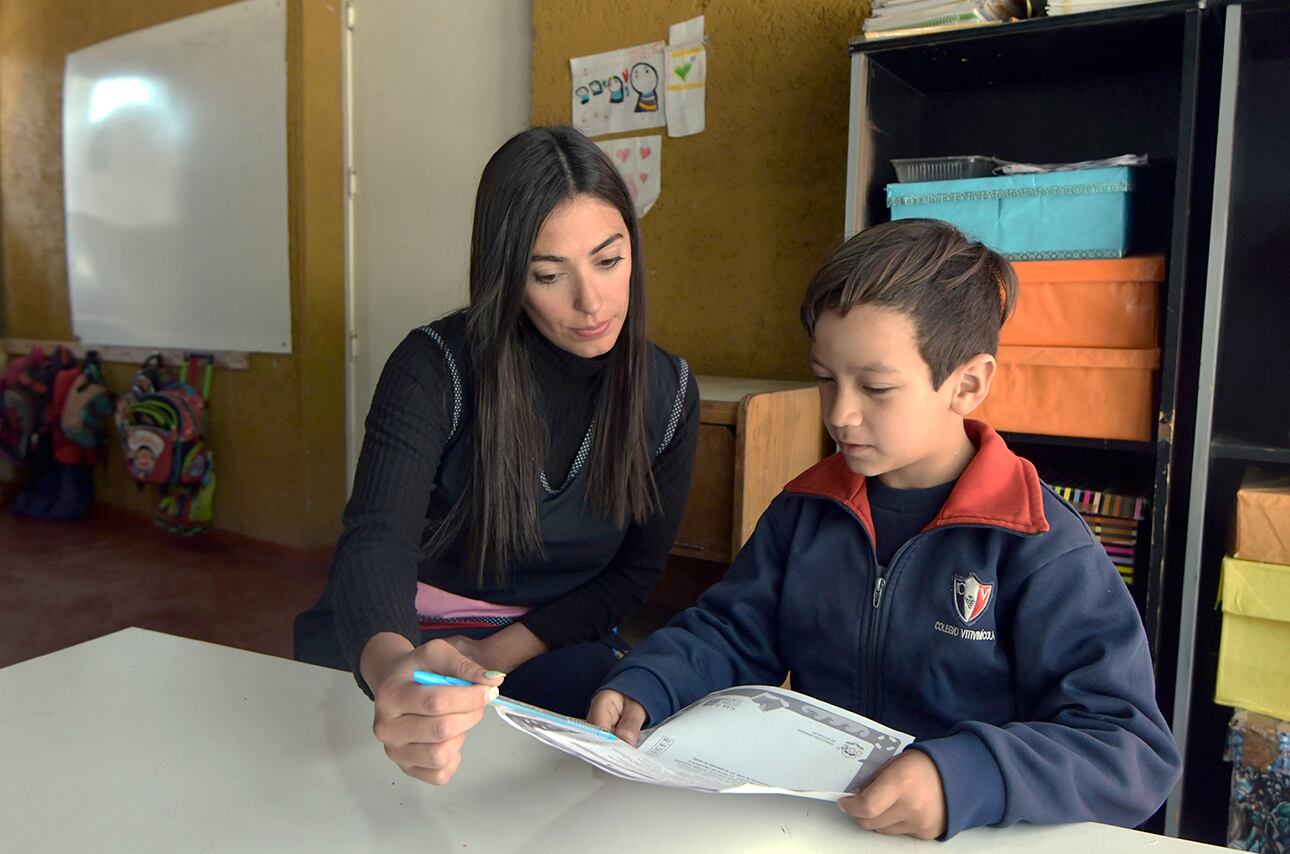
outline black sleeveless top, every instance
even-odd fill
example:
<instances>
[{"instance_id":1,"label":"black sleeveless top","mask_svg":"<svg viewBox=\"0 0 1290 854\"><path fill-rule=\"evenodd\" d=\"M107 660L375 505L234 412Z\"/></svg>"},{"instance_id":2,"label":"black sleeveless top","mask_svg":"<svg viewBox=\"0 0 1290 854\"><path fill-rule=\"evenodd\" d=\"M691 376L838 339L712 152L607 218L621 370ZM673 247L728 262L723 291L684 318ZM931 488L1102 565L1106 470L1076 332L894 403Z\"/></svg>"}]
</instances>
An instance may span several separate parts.
<instances>
[{"instance_id":1,"label":"black sleeveless top","mask_svg":"<svg viewBox=\"0 0 1290 854\"><path fill-rule=\"evenodd\" d=\"M589 510L588 493L590 452L596 428L594 421L586 429L571 466L561 483L551 483L543 470L539 474L539 526L545 554L512 563L509 583L503 587L480 587L468 572L464 531L443 553L419 565L418 579L452 593L504 605L540 605L562 596L597 575L615 557L627 528L595 517ZM465 312L458 312L419 330L432 338L442 351L453 381L453 426L439 466L427 514L426 541L464 491L469 473L471 441L468 425L473 418L474 377L465 336ZM687 362L650 344L649 399L646 409L646 437L656 456L666 451L674 440L681 417L685 391L690 381Z\"/></svg>"},{"instance_id":2,"label":"black sleeveless top","mask_svg":"<svg viewBox=\"0 0 1290 854\"><path fill-rule=\"evenodd\" d=\"M417 579L453 593L497 603L530 606L520 621L552 649L599 638L637 611L662 573L684 511L698 439L698 390L684 362L651 345L647 435L656 455L653 469L663 512L620 531L580 506L589 473L576 451L592 416L598 366L554 346L535 330L527 341L540 394L539 412L550 434L546 461L554 480L539 496L541 529L547 545L547 558L512 567L511 583L503 589L481 591L465 573L460 542L436 561L425 561L420 551L428 532L463 488L472 413L473 376L465 341L464 311L410 332L387 359L372 400L353 485L322 606L333 613L337 641L353 669L367 640L381 632L401 633L416 645L421 640L414 603Z\"/></svg>"}]
</instances>

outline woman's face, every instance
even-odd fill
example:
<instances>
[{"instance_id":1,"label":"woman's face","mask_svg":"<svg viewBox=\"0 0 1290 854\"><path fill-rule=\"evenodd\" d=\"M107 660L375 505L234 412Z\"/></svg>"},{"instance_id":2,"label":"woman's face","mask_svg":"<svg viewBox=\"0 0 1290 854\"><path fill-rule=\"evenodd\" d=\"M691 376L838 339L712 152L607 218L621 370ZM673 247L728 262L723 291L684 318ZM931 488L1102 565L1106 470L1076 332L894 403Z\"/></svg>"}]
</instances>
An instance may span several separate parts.
<instances>
[{"instance_id":1,"label":"woman's face","mask_svg":"<svg viewBox=\"0 0 1290 854\"><path fill-rule=\"evenodd\" d=\"M566 351L585 358L603 355L613 348L622 329L629 308L632 259L627 226L617 208L597 198L583 195L568 199L553 209L540 229L533 248L524 295L524 312L547 339Z\"/></svg>"}]
</instances>

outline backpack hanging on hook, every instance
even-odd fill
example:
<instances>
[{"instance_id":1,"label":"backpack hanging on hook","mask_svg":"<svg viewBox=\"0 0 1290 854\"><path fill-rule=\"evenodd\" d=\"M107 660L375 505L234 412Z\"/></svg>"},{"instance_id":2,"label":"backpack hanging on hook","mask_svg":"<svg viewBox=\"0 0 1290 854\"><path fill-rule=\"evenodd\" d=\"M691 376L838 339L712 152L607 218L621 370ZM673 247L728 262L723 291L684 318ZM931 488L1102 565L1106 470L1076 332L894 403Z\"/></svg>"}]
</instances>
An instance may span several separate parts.
<instances>
[{"instance_id":1,"label":"backpack hanging on hook","mask_svg":"<svg viewBox=\"0 0 1290 854\"><path fill-rule=\"evenodd\" d=\"M155 354L144 363L118 407L117 421L121 430L127 475L143 484L154 484L159 487L160 497L153 518L158 525L175 534L189 536L207 531L213 518L213 498L215 483L213 454L207 442L205 424L214 358L206 354L187 354L177 379L169 380L160 354Z\"/></svg>"}]
</instances>

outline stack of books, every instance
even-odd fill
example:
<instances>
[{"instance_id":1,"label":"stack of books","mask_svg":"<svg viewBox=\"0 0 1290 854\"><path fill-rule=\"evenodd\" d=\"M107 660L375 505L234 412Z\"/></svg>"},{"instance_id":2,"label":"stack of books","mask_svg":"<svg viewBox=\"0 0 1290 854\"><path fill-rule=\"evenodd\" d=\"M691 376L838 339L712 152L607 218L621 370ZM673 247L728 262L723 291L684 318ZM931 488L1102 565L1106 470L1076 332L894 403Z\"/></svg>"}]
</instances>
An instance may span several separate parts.
<instances>
[{"instance_id":1,"label":"stack of books","mask_svg":"<svg viewBox=\"0 0 1290 854\"><path fill-rule=\"evenodd\" d=\"M1046 14L1050 16L1057 16L1076 13L1097 11L1144 4L1159 1L1157 0L1048 0Z\"/></svg>"},{"instance_id":2,"label":"stack of books","mask_svg":"<svg viewBox=\"0 0 1290 854\"><path fill-rule=\"evenodd\" d=\"M1029 0L873 0L871 13L863 24L863 38L867 40L920 34L1001 23L1029 17Z\"/></svg>"},{"instance_id":3,"label":"stack of books","mask_svg":"<svg viewBox=\"0 0 1290 854\"><path fill-rule=\"evenodd\" d=\"M1148 498L1123 491L1092 489L1081 486L1062 486L1050 484L1055 491L1078 510L1117 568L1124 581L1131 586L1134 580L1134 570L1139 554L1139 542L1138 535L1140 524L1150 513L1150 502Z\"/></svg>"}]
</instances>

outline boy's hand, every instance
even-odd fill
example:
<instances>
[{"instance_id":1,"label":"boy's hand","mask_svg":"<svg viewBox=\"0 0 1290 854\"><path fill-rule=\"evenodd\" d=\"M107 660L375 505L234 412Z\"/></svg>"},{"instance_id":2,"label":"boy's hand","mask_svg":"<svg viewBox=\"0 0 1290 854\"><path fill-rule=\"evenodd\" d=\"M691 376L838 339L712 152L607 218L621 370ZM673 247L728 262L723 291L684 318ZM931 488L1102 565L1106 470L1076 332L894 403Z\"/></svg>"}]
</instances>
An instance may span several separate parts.
<instances>
[{"instance_id":1,"label":"boy's hand","mask_svg":"<svg viewBox=\"0 0 1290 854\"><path fill-rule=\"evenodd\" d=\"M641 704L616 691L610 690L602 690L596 694L591 703L587 719L589 723L614 732L617 737L633 746L637 745L641 728L646 720L646 712Z\"/></svg>"},{"instance_id":2,"label":"boy's hand","mask_svg":"<svg viewBox=\"0 0 1290 854\"><path fill-rule=\"evenodd\" d=\"M935 839L945 832L947 819L943 784L936 765L929 756L920 750L907 750L888 763L856 794L838 801L838 806L863 828L886 834L911 836L923 839Z\"/></svg>"}]
</instances>

